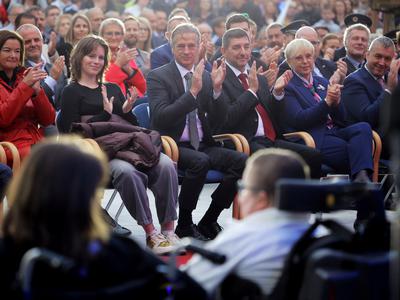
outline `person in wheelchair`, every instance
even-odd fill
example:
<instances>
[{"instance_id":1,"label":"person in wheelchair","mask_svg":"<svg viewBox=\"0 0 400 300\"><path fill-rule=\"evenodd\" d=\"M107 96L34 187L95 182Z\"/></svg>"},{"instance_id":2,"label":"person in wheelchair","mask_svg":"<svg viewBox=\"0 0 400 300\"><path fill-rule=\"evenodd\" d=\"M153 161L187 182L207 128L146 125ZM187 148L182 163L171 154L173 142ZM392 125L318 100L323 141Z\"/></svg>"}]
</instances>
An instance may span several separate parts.
<instances>
[{"instance_id":1,"label":"person in wheelchair","mask_svg":"<svg viewBox=\"0 0 400 300\"><path fill-rule=\"evenodd\" d=\"M7 194L10 208L4 220L0 242L0 290L2 299L22 299L21 287L17 278L18 268L25 253L32 248L40 247L66 257L74 262L74 266L68 272L39 266L33 276L33 284L38 283L40 288L50 288L57 292L73 290L94 291L123 285L129 282L144 282L132 292L131 297L154 299L164 298L165 291L169 281L159 269L165 264L150 253L145 251L131 239L117 235L113 235L102 217L100 203L109 175L107 159L103 153L95 151L88 141L80 138L65 136L56 141L50 140L36 146L12 181ZM187 276L182 275L180 283L187 284L187 290L204 300L205 292ZM54 297L51 299L60 299L63 297ZM180 299L187 299L187 294ZM179 293L176 299L180 298Z\"/></svg>"},{"instance_id":2,"label":"person in wheelchair","mask_svg":"<svg viewBox=\"0 0 400 300\"><path fill-rule=\"evenodd\" d=\"M213 241L206 244L206 249L226 255L227 261L221 265L215 265L199 256L195 255L184 268L190 276L196 280L210 295L214 294L218 287L228 276L233 274L245 280L254 282L260 289L263 295L270 294L281 274L285 259L292 247L309 226L308 222L310 215L306 213L296 213L280 211L275 206L275 184L279 179L288 178L309 179L310 175L309 167L299 155L291 151L277 148L260 150L248 159L243 175L243 180L238 184L240 209L241 215L243 219L225 230ZM226 286L231 289L236 285Z\"/></svg>"}]
</instances>

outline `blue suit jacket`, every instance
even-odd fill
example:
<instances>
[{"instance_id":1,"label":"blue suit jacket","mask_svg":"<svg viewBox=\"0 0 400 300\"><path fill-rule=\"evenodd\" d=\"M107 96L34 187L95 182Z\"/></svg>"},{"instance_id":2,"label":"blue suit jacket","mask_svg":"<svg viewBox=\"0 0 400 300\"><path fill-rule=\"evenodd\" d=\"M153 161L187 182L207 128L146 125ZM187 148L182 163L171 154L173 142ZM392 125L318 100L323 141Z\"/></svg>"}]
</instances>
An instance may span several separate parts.
<instances>
[{"instance_id":1,"label":"blue suit jacket","mask_svg":"<svg viewBox=\"0 0 400 300\"><path fill-rule=\"evenodd\" d=\"M354 123L362 121L368 122L375 131L379 126L379 120L380 110L384 102L385 97L388 95L376 79L367 71L365 67L363 67L358 70L347 77L344 82L344 86L342 92L342 100L347 111L349 122Z\"/></svg>"},{"instance_id":2,"label":"blue suit jacket","mask_svg":"<svg viewBox=\"0 0 400 300\"><path fill-rule=\"evenodd\" d=\"M304 86L303 81L295 74L285 89L285 107L283 115L282 125L288 132L295 131L305 131L312 135L318 149L323 142L323 141L326 130L326 125L328 118L328 113L334 121L335 126L344 127L345 125L345 111L343 106L341 103L336 107L329 107L324 100L327 92L328 81L324 78L316 76L313 77L314 89L323 101L318 102L315 100L310 90Z\"/></svg>"}]
</instances>

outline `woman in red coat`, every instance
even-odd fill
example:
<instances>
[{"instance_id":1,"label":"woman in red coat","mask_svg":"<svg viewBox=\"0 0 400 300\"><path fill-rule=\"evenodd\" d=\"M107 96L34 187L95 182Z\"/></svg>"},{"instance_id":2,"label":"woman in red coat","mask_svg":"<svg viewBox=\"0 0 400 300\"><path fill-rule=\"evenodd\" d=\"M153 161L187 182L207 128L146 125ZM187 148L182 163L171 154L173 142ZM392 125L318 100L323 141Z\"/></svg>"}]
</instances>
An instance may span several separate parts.
<instances>
[{"instance_id":1,"label":"woman in red coat","mask_svg":"<svg viewBox=\"0 0 400 300\"><path fill-rule=\"evenodd\" d=\"M18 149L22 159L29 154L31 146L44 137L38 125L47 126L54 123L55 117L55 112L44 91L40 85L40 81L46 77L47 73L41 70L40 64L33 68L26 69L22 67L24 59L24 44L23 40L17 33L6 30L0 30L0 140L12 142Z\"/></svg>"},{"instance_id":2,"label":"woman in red coat","mask_svg":"<svg viewBox=\"0 0 400 300\"><path fill-rule=\"evenodd\" d=\"M124 24L119 20L114 18L110 18L104 21L103 21L100 27L100 36L104 38L108 44L111 51L111 61L108 69L105 74L105 80L116 84L120 87L125 97L129 88L135 86L138 92L138 96L141 97L146 93L146 81L142 73L135 62L135 58L137 54L137 48L129 49L123 44L125 33L125 29Z\"/></svg>"}]
</instances>

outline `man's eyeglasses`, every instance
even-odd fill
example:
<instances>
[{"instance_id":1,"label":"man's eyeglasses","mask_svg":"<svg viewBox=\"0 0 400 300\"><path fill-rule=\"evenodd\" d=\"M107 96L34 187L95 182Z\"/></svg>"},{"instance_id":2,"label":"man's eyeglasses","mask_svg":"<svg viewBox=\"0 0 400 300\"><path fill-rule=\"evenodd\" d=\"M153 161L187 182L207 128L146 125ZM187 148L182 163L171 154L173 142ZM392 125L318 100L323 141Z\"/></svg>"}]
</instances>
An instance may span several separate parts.
<instances>
[{"instance_id":1,"label":"man's eyeglasses","mask_svg":"<svg viewBox=\"0 0 400 300\"><path fill-rule=\"evenodd\" d=\"M118 37L123 35L123 33L121 32L106 32L105 31L104 36L112 37L110 36L116 36Z\"/></svg>"}]
</instances>

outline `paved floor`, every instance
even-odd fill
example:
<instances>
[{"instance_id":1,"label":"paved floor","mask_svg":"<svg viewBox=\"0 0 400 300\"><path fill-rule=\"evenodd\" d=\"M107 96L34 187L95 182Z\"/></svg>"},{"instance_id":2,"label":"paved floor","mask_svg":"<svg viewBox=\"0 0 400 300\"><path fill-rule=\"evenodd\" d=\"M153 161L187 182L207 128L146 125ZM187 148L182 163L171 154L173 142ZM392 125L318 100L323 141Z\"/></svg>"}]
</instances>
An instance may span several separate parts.
<instances>
[{"instance_id":1,"label":"paved floor","mask_svg":"<svg viewBox=\"0 0 400 300\"><path fill-rule=\"evenodd\" d=\"M137 225L135 220L130 215L126 209L124 208L120 216L119 221L120 224L128 228L133 232L132 236L137 242L143 246L145 245L145 234L141 227ZM216 184L207 184L203 190L200 197L197 208L192 215L195 222L199 221L208 207L210 202L210 196L216 187ZM356 216L356 211L341 211L323 215L324 218L332 218L343 224L351 230ZM219 223L224 227L228 226L232 221L232 210L228 209L223 212L219 219ZM118 208L121 203L121 199L118 195L110 208L110 212L111 216L115 216ZM148 193L153 214L153 218L156 224L157 217L155 213L154 198L150 190ZM113 190L106 190L105 197L103 200L103 206L105 206ZM393 215L393 213L389 211L389 217ZM158 224L155 225L159 227Z\"/></svg>"}]
</instances>

